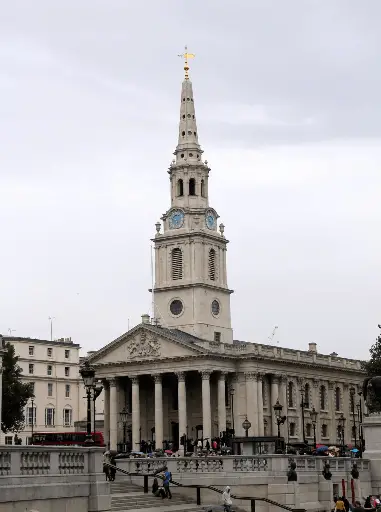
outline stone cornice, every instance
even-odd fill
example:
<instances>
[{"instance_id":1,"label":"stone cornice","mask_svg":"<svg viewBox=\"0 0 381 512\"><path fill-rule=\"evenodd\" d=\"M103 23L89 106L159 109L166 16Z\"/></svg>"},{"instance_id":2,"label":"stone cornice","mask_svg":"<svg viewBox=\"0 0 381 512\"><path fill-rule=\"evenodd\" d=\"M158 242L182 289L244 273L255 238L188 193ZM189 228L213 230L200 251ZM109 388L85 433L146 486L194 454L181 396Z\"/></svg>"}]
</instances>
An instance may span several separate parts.
<instances>
[{"instance_id":1,"label":"stone cornice","mask_svg":"<svg viewBox=\"0 0 381 512\"><path fill-rule=\"evenodd\" d=\"M216 290L226 293L231 294L235 291L224 287L216 285L212 285L201 281L199 282L187 283L181 284L171 285L159 287L154 287L155 294L156 292L172 290L187 289L192 288L199 287ZM149 289L149 292L152 292L152 289Z\"/></svg>"}]
</instances>

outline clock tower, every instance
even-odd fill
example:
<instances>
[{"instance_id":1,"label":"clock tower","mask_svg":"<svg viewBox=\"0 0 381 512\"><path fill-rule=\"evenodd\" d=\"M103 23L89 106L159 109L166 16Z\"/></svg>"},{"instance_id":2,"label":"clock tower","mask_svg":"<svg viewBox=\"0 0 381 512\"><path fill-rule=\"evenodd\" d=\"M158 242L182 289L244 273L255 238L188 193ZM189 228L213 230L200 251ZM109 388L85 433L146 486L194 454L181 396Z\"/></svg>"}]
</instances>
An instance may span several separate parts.
<instances>
[{"instance_id":1,"label":"clock tower","mask_svg":"<svg viewBox=\"0 0 381 512\"><path fill-rule=\"evenodd\" d=\"M185 60L185 78L182 84L178 143L174 153L175 157L168 170L170 182L171 206L156 225L156 234L153 240L155 253L154 317L163 327L179 329L202 339L226 343L233 343L233 336L231 325L230 296L232 292L227 286L226 253L228 240L224 237L224 224L218 224L219 215L209 204L209 181L210 169L207 162L202 159L203 152L199 144L192 84L188 75L188 58L194 55L186 53L182 56Z\"/></svg>"}]
</instances>

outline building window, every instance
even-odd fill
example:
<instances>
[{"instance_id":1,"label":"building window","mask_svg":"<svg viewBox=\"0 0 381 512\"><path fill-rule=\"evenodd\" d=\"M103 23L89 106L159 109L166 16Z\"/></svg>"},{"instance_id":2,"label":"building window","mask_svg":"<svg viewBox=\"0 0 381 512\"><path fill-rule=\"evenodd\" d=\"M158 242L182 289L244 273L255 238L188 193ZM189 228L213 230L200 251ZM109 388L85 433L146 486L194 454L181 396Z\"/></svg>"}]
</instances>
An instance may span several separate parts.
<instances>
[{"instance_id":1,"label":"building window","mask_svg":"<svg viewBox=\"0 0 381 512\"><path fill-rule=\"evenodd\" d=\"M29 356L33 356L34 354L34 346L29 346Z\"/></svg>"},{"instance_id":2,"label":"building window","mask_svg":"<svg viewBox=\"0 0 381 512\"><path fill-rule=\"evenodd\" d=\"M288 384L288 406L289 408L293 408L294 406L294 384L291 380Z\"/></svg>"},{"instance_id":3,"label":"building window","mask_svg":"<svg viewBox=\"0 0 381 512\"><path fill-rule=\"evenodd\" d=\"M65 352L65 359L69 359L70 357L70 350L66 349Z\"/></svg>"},{"instance_id":4,"label":"building window","mask_svg":"<svg viewBox=\"0 0 381 512\"><path fill-rule=\"evenodd\" d=\"M306 426L306 435L307 437L311 437L312 435L312 426L309 422Z\"/></svg>"},{"instance_id":5,"label":"building window","mask_svg":"<svg viewBox=\"0 0 381 512\"><path fill-rule=\"evenodd\" d=\"M215 331L214 334L214 341L217 342L221 342L221 332Z\"/></svg>"},{"instance_id":6,"label":"building window","mask_svg":"<svg viewBox=\"0 0 381 512\"><path fill-rule=\"evenodd\" d=\"M29 364L29 374L34 374L34 364Z\"/></svg>"},{"instance_id":7,"label":"building window","mask_svg":"<svg viewBox=\"0 0 381 512\"><path fill-rule=\"evenodd\" d=\"M305 408L309 408L310 406L310 387L308 383L306 383L304 389L304 400Z\"/></svg>"},{"instance_id":8,"label":"building window","mask_svg":"<svg viewBox=\"0 0 381 512\"><path fill-rule=\"evenodd\" d=\"M171 253L172 257L172 279L174 280L178 280L182 279L183 275L183 263L182 252L180 248L174 248Z\"/></svg>"},{"instance_id":9,"label":"building window","mask_svg":"<svg viewBox=\"0 0 381 512\"><path fill-rule=\"evenodd\" d=\"M35 382L31 382L29 383L30 389L32 394L35 395Z\"/></svg>"},{"instance_id":10,"label":"building window","mask_svg":"<svg viewBox=\"0 0 381 512\"><path fill-rule=\"evenodd\" d=\"M48 365L47 368L47 374L48 376L52 376L53 370L53 369L52 365Z\"/></svg>"},{"instance_id":11,"label":"building window","mask_svg":"<svg viewBox=\"0 0 381 512\"><path fill-rule=\"evenodd\" d=\"M295 423L293 422L291 422L289 426L289 434L292 438L293 437L295 436L296 428Z\"/></svg>"},{"instance_id":12,"label":"building window","mask_svg":"<svg viewBox=\"0 0 381 512\"><path fill-rule=\"evenodd\" d=\"M70 375L70 367L65 367L65 377L69 377Z\"/></svg>"},{"instance_id":13,"label":"building window","mask_svg":"<svg viewBox=\"0 0 381 512\"><path fill-rule=\"evenodd\" d=\"M184 191L183 184L183 180L181 179L180 178L177 182L177 195L179 196L183 196Z\"/></svg>"},{"instance_id":14,"label":"building window","mask_svg":"<svg viewBox=\"0 0 381 512\"><path fill-rule=\"evenodd\" d=\"M48 426L54 426L55 415L55 411L53 407L49 407L45 409L45 425Z\"/></svg>"},{"instance_id":15,"label":"building window","mask_svg":"<svg viewBox=\"0 0 381 512\"><path fill-rule=\"evenodd\" d=\"M205 197L205 185L204 180L201 180L201 196L204 197Z\"/></svg>"},{"instance_id":16,"label":"building window","mask_svg":"<svg viewBox=\"0 0 381 512\"><path fill-rule=\"evenodd\" d=\"M336 411L340 411L341 409L341 391L339 387L336 387L335 392L335 407Z\"/></svg>"},{"instance_id":17,"label":"building window","mask_svg":"<svg viewBox=\"0 0 381 512\"><path fill-rule=\"evenodd\" d=\"M326 408L326 389L324 385L320 386L320 408L321 410L325 410Z\"/></svg>"},{"instance_id":18,"label":"building window","mask_svg":"<svg viewBox=\"0 0 381 512\"><path fill-rule=\"evenodd\" d=\"M63 411L63 425L67 427L72 425L72 410L69 408L65 408Z\"/></svg>"},{"instance_id":19,"label":"building window","mask_svg":"<svg viewBox=\"0 0 381 512\"><path fill-rule=\"evenodd\" d=\"M266 419L265 418L263 422L264 426L264 436L267 436L268 434L268 423Z\"/></svg>"},{"instance_id":20,"label":"building window","mask_svg":"<svg viewBox=\"0 0 381 512\"><path fill-rule=\"evenodd\" d=\"M13 443L13 436L5 436L5 445L12 445Z\"/></svg>"},{"instance_id":21,"label":"building window","mask_svg":"<svg viewBox=\"0 0 381 512\"><path fill-rule=\"evenodd\" d=\"M53 395L53 383L48 383L48 397L52 397Z\"/></svg>"},{"instance_id":22,"label":"building window","mask_svg":"<svg viewBox=\"0 0 381 512\"><path fill-rule=\"evenodd\" d=\"M71 385L67 384L65 386L65 397L68 398L70 397L70 386Z\"/></svg>"},{"instance_id":23,"label":"building window","mask_svg":"<svg viewBox=\"0 0 381 512\"><path fill-rule=\"evenodd\" d=\"M357 428L354 424L351 428L351 437L352 439L356 439L357 437Z\"/></svg>"},{"instance_id":24,"label":"building window","mask_svg":"<svg viewBox=\"0 0 381 512\"><path fill-rule=\"evenodd\" d=\"M189 181L189 195L191 196L195 196L196 194L196 183L194 178L191 178Z\"/></svg>"},{"instance_id":25,"label":"building window","mask_svg":"<svg viewBox=\"0 0 381 512\"><path fill-rule=\"evenodd\" d=\"M53 353L53 349L49 347L48 349L47 347L47 355L48 357L52 357Z\"/></svg>"},{"instance_id":26,"label":"building window","mask_svg":"<svg viewBox=\"0 0 381 512\"><path fill-rule=\"evenodd\" d=\"M356 392L354 388L352 388L349 390L350 402L350 407L352 411L354 408L354 400L355 394Z\"/></svg>"},{"instance_id":27,"label":"building window","mask_svg":"<svg viewBox=\"0 0 381 512\"><path fill-rule=\"evenodd\" d=\"M209 253L208 264L209 275L209 279L214 281L216 278L216 253L214 249L210 249Z\"/></svg>"},{"instance_id":28,"label":"building window","mask_svg":"<svg viewBox=\"0 0 381 512\"><path fill-rule=\"evenodd\" d=\"M327 438L328 436L328 426L326 424L322 424L321 430L321 434L323 438Z\"/></svg>"},{"instance_id":29,"label":"building window","mask_svg":"<svg viewBox=\"0 0 381 512\"><path fill-rule=\"evenodd\" d=\"M26 413L26 422L28 426L36 425L36 407L28 407Z\"/></svg>"}]
</instances>

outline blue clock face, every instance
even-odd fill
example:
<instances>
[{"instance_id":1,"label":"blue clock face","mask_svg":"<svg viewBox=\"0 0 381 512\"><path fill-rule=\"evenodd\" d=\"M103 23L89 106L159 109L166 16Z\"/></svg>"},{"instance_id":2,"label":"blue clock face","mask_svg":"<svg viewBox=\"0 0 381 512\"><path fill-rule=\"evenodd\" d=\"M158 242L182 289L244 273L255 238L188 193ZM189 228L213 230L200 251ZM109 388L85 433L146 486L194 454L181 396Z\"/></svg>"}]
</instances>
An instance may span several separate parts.
<instances>
[{"instance_id":1,"label":"blue clock face","mask_svg":"<svg viewBox=\"0 0 381 512\"><path fill-rule=\"evenodd\" d=\"M216 220L214 215L213 212L209 211L206 214L206 226L210 229L215 229Z\"/></svg>"},{"instance_id":2,"label":"blue clock face","mask_svg":"<svg viewBox=\"0 0 381 512\"><path fill-rule=\"evenodd\" d=\"M169 225L171 229L176 229L181 228L184 222L184 213L180 210L174 210L171 215L169 219Z\"/></svg>"}]
</instances>

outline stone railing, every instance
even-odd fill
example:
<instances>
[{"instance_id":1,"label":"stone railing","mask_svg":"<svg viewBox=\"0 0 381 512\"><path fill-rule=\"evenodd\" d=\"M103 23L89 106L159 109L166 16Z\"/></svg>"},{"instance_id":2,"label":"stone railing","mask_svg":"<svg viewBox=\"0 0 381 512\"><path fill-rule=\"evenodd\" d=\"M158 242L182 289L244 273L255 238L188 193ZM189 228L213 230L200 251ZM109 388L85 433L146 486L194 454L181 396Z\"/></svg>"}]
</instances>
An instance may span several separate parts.
<instances>
[{"instance_id":1,"label":"stone railing","mask_svg":"<svg viewBox=\"0 0 381 512\"><path fill-rule=\"evenodd\" d=\"M295 461L297 473L322 472L325 462L329 462L332 473L345 472L349 474L355 461L359 471L370 472L370 462L365 459L335 458L303 456L265 455L257 456L234 456L212 457L178 457L168 458L118 459L118 466L131 473L153 473L167 466L171 473L184 476L200 473L221 474L235 474L239 473L286 474L289 468L291 461Z\"/></svg>"},{"instance_id":2,"label":"stone railing","mask_svg":"<svg viewBox=\"0 0 381 512\"><path fill-rule=\"evenodd\" d=\"M109 483L104 479L102 460L104 448L64 447L9 446L0 448L0 510L13 510L13 503L21 503L24 510L39 509L42 502L47 501L43 510L53 508L58 499L74 510L81 512L89 512L88 504L91 503L92 511L100 510L105 511L110 509L111 503Z\"/></svg>"}]
</instances>

